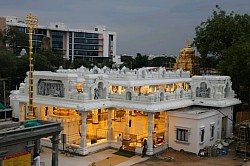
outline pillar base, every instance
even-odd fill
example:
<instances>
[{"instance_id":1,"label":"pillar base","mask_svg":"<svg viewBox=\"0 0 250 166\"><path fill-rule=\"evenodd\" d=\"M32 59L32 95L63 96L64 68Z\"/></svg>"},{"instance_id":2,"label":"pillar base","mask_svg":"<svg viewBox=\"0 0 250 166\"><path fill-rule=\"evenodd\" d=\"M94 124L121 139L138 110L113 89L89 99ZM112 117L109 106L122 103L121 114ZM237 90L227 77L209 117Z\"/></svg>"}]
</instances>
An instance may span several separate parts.
<instances>
[{"instance_id":1,"label":"pillar base","mask_svg":"<svg viewBox=\"0 0 250 166\"><path fill-rule=\"evenodd\" d=\"M153 155L153 149L149 148L148 149L146 153L146 154L150 156Z\"/></svg>"},{"instance_id":2,"label":"pillar base","mask_svg":"<svg viewBox=\"0 0 250 166\"><path fill-rule=\"evenodd\" d=\"M89 151L88 153L88 148L86 147L84 148L80 147L79 152L79 154L84 155L88 155Z\"/></svg>"}]
</instances>

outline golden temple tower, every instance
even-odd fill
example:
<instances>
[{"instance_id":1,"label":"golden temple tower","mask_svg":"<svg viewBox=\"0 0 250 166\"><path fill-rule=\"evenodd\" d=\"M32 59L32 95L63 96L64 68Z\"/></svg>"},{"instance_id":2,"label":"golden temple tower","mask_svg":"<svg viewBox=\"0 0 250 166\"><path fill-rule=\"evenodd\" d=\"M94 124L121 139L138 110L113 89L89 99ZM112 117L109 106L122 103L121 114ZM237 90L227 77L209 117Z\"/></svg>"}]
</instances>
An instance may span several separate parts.
<instances>
[{"instance_id":1,"label":"golden temple tower","mask_svg":"<svg viewBox=\"0 0 250 166\"><path fill-rule=\"evenodd\" d=\"M197 75L201 74L200 73L200 69L198 61L195 55L195 51L190 45L190 39L186 39L186 45L182 50L181 48L179 56L176 60L176 63L174 65L174 69L176 70L181 68L185 71L190 71L190 76Z\"/></svg>"}]
</instances>

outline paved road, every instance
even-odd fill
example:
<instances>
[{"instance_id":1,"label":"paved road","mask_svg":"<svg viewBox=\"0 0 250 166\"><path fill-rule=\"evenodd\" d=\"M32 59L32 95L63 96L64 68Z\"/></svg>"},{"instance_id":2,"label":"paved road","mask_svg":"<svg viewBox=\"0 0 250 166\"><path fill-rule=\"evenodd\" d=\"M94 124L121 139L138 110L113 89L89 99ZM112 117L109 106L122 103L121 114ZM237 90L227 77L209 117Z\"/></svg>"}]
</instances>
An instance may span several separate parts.
<instances>
[{"instance_id":1,"label":"paved road","mask_svg":"<svg viewBox=\"0 0 250 166\"><path fill-rule=\"evenodd\" d=\"M75 156L77 155L71 156L70 155L66 156L66 155L59 152L58 157L59 162L59 166L89 166L91 163L100 161L112 156L113 158L116 155L112 154L118 150L111 149L107 149L102 151L96 153L90 154L87 156ZM51 166L51 162L52 154L51 149L44 147L43 146L43 150L41 154L41 162L45 162L45 166ZM118 166L129 166L134 164L140 162L144 161L148 159L148 157L142 158L140 156L136 156L125 162L123 162L117 165Z\"/></svg>"}]
</instances>

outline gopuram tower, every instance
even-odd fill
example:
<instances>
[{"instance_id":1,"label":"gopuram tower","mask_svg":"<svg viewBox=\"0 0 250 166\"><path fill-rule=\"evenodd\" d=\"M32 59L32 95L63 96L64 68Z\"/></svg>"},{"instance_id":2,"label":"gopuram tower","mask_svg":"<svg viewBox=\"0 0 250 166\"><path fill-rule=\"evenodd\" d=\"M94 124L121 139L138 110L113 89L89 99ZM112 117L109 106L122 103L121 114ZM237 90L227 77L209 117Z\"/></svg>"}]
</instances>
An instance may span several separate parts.
<instances>
[{"instance_id":1,"label":"gopuram tower","mask_svg":"<svg viewBox=\"0 0 250 166\"><path fill-rule=\"evenodd\" d=\"M195 55L195 51L190 45L190 40L188 39L186 39L186 45L182 50L181 48L179 56L176 60L176 63L174 65L174 69L176 70L181 68L185 71L190 71L190 76L197 75L201 74L200 73L200 69L198 61Z\"/></svg>"}]
</instances>

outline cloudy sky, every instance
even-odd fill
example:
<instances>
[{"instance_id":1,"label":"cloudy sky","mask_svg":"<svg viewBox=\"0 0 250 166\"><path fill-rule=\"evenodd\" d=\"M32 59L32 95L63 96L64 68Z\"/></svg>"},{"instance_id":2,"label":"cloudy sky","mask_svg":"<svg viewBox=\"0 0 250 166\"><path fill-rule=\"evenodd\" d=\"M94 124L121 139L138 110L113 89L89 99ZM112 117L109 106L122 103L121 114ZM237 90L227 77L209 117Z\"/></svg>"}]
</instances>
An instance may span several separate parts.
<instances>
[{"instance_id":1,"label":"cloudy sky","mask_svg":"<svg viewBox=\"0 0 250 166\"><path fill-rule=\"evenodd\" d=\"M97 25L105 25L108 30L117 32L117 54L135 54L139 52L143 54L158 54L175 55L179 54L179 50L185 46L185 38L193 38L195 34L195 27L210 16L217 5L228 12L233 11L241 14L246 13L250 14L250 0L39 0L0 0L0 16L17 16L21 20L25 20L25 16L30 12L34 15L38 16L40 25L47 25L51 22L63 22L71 28L83 28L92 29Z\"/></svg>"}]
</instances>

